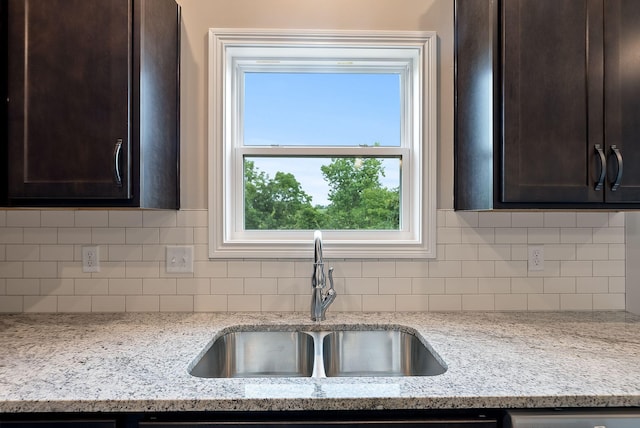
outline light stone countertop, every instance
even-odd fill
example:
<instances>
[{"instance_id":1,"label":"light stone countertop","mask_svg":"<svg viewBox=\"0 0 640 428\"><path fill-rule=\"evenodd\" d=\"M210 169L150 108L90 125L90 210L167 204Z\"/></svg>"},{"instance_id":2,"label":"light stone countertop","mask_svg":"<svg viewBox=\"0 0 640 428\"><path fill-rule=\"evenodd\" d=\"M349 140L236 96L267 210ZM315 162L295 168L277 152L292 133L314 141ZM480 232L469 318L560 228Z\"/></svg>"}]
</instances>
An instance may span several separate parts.
<instances>
[{"instance_id":1,"label":"light stone countertop","mask_svg":"<svg viewBox=\"0 0 640 428\"><path fill-rule=\"evenodd\" d=\"M423 409L640 406L640 317L623 312L585 313L330 313L320 327L327 329L358 325L363 328L390 324L416 330L449 367L443 375L424 377L379 377L204 379L191 376L187 370L215 338L228 331L265 326L274 329L289 327L319 328L304 314L193 313L181 314L21 314L0 316L0 413L29 412L115 412L241 410Z\"/></svg>"}]
</instances>

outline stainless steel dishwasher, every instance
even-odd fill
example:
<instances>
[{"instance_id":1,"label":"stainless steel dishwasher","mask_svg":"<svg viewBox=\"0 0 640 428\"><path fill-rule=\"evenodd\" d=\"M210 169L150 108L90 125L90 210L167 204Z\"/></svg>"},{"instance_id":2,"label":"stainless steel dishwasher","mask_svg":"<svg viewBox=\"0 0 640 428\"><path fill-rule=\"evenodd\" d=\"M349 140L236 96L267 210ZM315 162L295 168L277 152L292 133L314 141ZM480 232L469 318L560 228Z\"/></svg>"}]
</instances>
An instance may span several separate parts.
<instances>
[{"instance_id":1,"label":"stainless steel dishwasher","mask_svg":"<svg viewBox=\"0 0 640 428\"><path fill-rule=\"evenodd\" d=\"M504 421L503 428L640 428L640 409L604 409L600 410L596 409L580 410L524 411L508 411Z\"/></svg>"}]
</instances>

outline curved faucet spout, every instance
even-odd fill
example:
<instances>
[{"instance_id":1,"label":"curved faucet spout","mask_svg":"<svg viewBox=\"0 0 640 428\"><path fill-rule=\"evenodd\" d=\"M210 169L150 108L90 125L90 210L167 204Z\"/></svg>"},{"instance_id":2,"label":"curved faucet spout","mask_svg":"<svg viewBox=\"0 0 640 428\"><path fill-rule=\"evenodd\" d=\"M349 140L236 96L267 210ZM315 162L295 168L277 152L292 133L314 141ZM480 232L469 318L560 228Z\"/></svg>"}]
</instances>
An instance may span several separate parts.
<instances>
[{"instance_id":1,"label":"curved faucet spout","mask_svg":"<svg viewBox=\"0 0 640 428\"><path fill-rule=\"evenodd\" d=\"M325 294L324 290L326 282L324 267L324 263L322 249L322 233L318 230L314 232L314 251L313 272L311 280L312 289L311 310L311 319L314 321L321 321L325 319L326 311L336 297L333 280L333 268L329 268L329 287Z\"/></svg>"}]
</instances>

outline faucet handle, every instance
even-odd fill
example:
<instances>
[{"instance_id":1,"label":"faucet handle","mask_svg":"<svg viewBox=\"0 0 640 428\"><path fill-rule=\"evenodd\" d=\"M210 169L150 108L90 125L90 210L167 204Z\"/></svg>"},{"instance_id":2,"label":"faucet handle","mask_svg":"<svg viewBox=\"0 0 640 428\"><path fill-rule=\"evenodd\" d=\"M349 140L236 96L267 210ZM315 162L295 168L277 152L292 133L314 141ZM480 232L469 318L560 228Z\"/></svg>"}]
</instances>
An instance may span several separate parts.
<instances>
[{"instance_id":1,"label":"faucet handle","mask_svg":"<svg viewBox=\"0 0 640 428\"><path fill-rule=\"evenodd\" d=\"M335 294L334 283L333 278L333 274L334 268L332 267L330 267L328 271L329 285L328 295L329 294Z\"/></svg>"}]
</instances>

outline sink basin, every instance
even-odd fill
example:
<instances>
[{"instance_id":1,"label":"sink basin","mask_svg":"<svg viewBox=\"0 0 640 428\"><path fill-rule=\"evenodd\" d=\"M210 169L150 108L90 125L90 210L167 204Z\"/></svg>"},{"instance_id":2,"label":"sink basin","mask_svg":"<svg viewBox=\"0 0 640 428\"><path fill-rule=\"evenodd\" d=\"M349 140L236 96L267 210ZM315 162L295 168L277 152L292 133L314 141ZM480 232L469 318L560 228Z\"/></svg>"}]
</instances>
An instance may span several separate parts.
<instances>
[{"instance_id":1,"label":"sink basin","mask_svg":"<svg viewBox=\"0 0 640 428\"><path fill-rule=\"evenodd\" d=\"M349 330L347 331L337 331L327 334L323 340L323 349L324 369L327 377L344 376L432 376L444 373L446 369L435 357L432 353L415 335L397 330L377 330L367 331Z\"/></svg>"},{"instance_id":2,"label":"sink basin","mask_svg":"<svg viewBox=\"0 0 640 428\"><path fill-rule=\"evenodd\" d=\"M297 377L312 376L314 360L314 344L313 337L302 332L244 331L228 333L218 338L200 359L190 372L193 376L211 378L258 377Z\"/></svg>"},{"instance_id":3,"label":"sink basin","mask_svg":"<svg viewBox=\"0 0 640 428\"><path fill-rule=\"evenodd\" d=\"M380 330L344 330L310 331L295 330L289 331L270 331L264 330L231 332L218 337L189 371L193 376L211 378L288 377L336 377L359 376L432 376L444 373L447 369L434 355L432 351L414 334L393 328Z\"/></svg>"}]
</instances>

